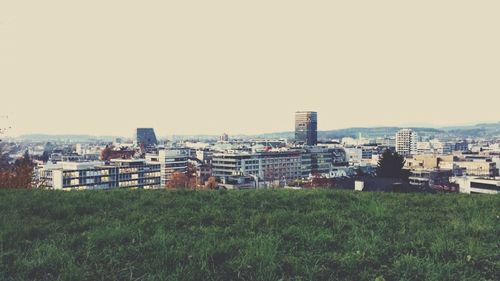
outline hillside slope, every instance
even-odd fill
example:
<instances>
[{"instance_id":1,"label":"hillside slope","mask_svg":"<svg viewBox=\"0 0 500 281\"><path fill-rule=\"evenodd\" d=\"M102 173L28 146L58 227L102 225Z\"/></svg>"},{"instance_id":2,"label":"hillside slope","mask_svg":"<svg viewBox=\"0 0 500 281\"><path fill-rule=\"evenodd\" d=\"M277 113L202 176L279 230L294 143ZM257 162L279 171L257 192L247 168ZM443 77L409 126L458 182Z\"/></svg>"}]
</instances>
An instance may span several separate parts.
<instances>
[{"instance_id":1,"label":"hillside slope","mask_svg":"<svg viewBox=\"0 0 500 281\"><path fill-rule=\"evenodd\" d=\"M500 196L468 196L453 194L422 194L356 193L348 191L316 190L287 191L283 190L245 191L152 191L130 190L72 192L0 190L0 279L5 280L376 280L462 280L500 280L500 254L498 241L500 232Z\"/></svg>"}]
</instances>

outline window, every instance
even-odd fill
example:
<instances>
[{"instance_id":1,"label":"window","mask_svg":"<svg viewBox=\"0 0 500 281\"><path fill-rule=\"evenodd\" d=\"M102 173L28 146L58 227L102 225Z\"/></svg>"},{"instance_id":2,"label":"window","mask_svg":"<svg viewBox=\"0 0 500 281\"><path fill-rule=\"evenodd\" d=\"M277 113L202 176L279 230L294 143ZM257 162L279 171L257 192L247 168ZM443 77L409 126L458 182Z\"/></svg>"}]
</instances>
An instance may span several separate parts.
<instances>
[{"instance_id":1,"label":"window","mask_svg":"<svg viewBox=\"0 0 500 281\"><path fill-rule=\"evenodd\" d=\"M500 187L495 184L488 184L475 182L471 182L471 188L477 188L491 190L495 190L499 191L500 189Z\"/></svg>"}]
</instances>

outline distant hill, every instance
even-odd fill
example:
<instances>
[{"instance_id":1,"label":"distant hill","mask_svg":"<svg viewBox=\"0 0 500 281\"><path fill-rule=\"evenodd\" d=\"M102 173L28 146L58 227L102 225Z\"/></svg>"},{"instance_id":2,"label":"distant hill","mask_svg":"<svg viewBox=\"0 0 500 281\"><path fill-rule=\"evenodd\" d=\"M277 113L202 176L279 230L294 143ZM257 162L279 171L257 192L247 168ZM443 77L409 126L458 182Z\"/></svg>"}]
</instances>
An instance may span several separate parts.
<instances>
[{"instance_id":1,"label":"distant hill","mask_svg":"<svg viewBox=\"0 0 500 281\"><path fill-rule=\"evenodd\" d=\"M375 127L355 127L322 131L318 131L318 139L339 139L345 137L351 137L356 138L360 134L364 137L391 137L395 135L397 131L403 128L410 128L414 130L421 136L435 136L478 137L500 137L500 122L495 123L482 123L474 125L463 126L429 127L405 127L401 126ZM120 136L104 136L82 135L61 135L39 134L27 134L20 137L21 139L33 141L70 141L74 142L83 141L112 141L116 138L124 138ZM284 132L277 132L253 135L231 135L232 138L279 138L294 139L294 131L286 131ZM175 135L176 139L218 139L218 135Z\"/></svg>"},{"instance_id":2,"label":"distant hill","mask_svg":"<svg viewBox=\"0 0 500 281\"><path fill-rule=\"evenodd\" d=\"M500 122L496 123L484 123L468 126L455 126L443 127L443 131L444 130L449 134L464 137L470 136L479 137L496 137L500 136Z\"/></svg>"},{"instance_id":3,"label":"distant hill","mask_svg":"<svg viewBox=\"0 0 500 281\"><path fill-rule=\"evenodd\" d=\"M106 136L80 135L61 135L41 134L25 134L27 135L22 135L18 138L25 140L36 141L69 141L73 142L84 141L113 141L117 138L121 138L118 136Z\"/></svg>"},{"instance_id":4,"label":"distant hill","mask_svg":"<svg viewBox=\"0 0 500 281\"><path fill-rule=\"evenodd\" d=\"M437 136L442 135L454 135L458 137L485 137L500 136L500 122L496 123L485 123L468 126L453 126L436 128L426 127L356 127L332 130L318 131L318 139L336 139L346 137L358 137L360 133L363 137L375 137L394 136L399 129L404 128L411 128L421 135L426 136L433 135ZM257 137L266 138L287 138L291 139L295 136L293 130L288 132L281 132L256 135Z\"/></svg>"}]
</instances>

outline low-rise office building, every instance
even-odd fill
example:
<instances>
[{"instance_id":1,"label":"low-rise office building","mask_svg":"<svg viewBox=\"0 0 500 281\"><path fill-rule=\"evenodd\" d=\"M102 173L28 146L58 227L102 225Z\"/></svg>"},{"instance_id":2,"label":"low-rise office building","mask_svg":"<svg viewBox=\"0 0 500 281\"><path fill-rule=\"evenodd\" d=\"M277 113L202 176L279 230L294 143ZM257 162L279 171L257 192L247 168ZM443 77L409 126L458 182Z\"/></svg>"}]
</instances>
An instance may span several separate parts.
<instances>
[{"instance_id":1,"label":"low-rise office building","mask_svg":"<svg viewBox=\"0 0 500 281\"><path fill-rule=\"evenodd\" d=\"M242 173L245 175L253 175L259 177L260 180L265 181L282 180L289 181L301 178L306 178L312 175L322 174L325 175L329 174L333 165L334 157L341 157L344 163L344 157L333 154L338 150L324 147L304 147L296 149L274 151L248 152L214 153L212 163L212 172L214 176L220 179L234 175L236 173Z\"/></svg>"},{"instance_id":2,"label":"low-rise office building","mask_svg":"<svg viewBox=\"0 0 500 281\"><path fill-rule=\"evenodd\" d=\"M261 164L259 159L255 154L247 153L214 153L212 160L212 175L220 179L234 175L236 173L243 173L246 175L252 175L259 176L261 169Z\"/></svg>"},{"instance_id":3,"label":"low-rise office building","mask_svg":"<svg viewBox=\"0 0 500 281\"><path fill-rule=\"evenodd\" d=\"M76 189L106 189L126 187L131 188L160 188L160 165L152 163L148 163L143 160L130 160L116 159L109 162L60 162L56 164L47 164L41 167L37 173L39 177L38 182L41 187L69 190Z\"/></svg>"},{"instance_id":4,"label":"low-rise office building","mask_svg":"<svg viewBox=\"0 0 500 281\"><path fill-rule=\"evenodd\" d=\"M453 163L463 170L463 174L469 176L473 176L490 177L497 176L498 170L496 166L496 163L490 160L481 160L477 161L456 161Z\"/></svg>"},{"instance_id":5,"label":"low-rise office building","mask_svg":"<svg viewBox=\"0 0 500 281\"><path fill-rule=\"evenodd\" d=\"M212 166L212 175L220 179L229 177L239 173L243 173L243 175L253 175L259 177L261 180L266 181L281 179L291 180L296 179L301 177L301 156L300 152L292 151L288 151L284 152L271 152L249 153L216 153L213 155Z\"/></svg>"},{"instance_id":6,"label":"low-rise office building","mask_svg":"<svg viewBox=\"0 0 500 281\"><path fill-rule=\"evenodd\" d=\"M426 187L435 188L441 188L447 186L451 186L450 182L450 178L453 174L452 170L444 169L417 169L410 171L410 175L409 180L410 185L417 186L423 188L428 188Z\"/></svg>"},{"instance_id":7,"label":"low-rise office building","mask_svg":"<svg viewBox=\"0 0 500 281\"><path fill-rule=\"evenodd\" d=\"M453 178L453 181L459 185L459 192L469 194L500 194L500 178L498 177L484 178L486 177L470 177L464 176L466 177L459 177Z\"/></svg>"}]
</instances>

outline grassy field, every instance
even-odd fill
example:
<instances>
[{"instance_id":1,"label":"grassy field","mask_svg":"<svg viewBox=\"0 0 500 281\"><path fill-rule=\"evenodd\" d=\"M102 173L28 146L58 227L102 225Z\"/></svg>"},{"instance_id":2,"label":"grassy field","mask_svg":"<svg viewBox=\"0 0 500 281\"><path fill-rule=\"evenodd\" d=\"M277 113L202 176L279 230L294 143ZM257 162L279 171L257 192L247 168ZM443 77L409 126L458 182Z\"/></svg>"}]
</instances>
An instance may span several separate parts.
<instances>
[{"instance_id":1,"label":"grassy field","mask_svg":"<svg viewBox=\"0 0 500 281\"><path fill-rule=\"evenodd\" d=\"M441 194L356 193L348 191L316 190L289 191L285 190L241 191L152 191L130 190L71 192L13 190L0 190L0 279L5 280L500 280L500 197Z\"/></svg>"}]
</instances>

